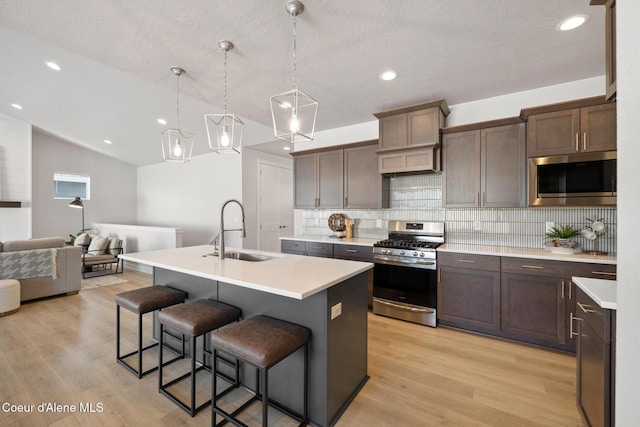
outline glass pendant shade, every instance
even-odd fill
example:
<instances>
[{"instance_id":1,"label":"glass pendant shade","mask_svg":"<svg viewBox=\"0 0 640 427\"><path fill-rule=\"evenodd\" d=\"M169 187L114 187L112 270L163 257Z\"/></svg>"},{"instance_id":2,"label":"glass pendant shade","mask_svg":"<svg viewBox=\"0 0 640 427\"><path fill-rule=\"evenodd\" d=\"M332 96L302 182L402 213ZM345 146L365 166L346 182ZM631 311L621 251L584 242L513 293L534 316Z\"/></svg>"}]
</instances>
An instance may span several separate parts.
<instances>
[{"instance_id":1,"label":"glass pendant shade","mask_svg":"<svg viewBox=\"0 0 640 427\"><path fill-rule=\"evenodd\" d=\"M288 0L285 6L286 12L293 16L293 90L272 96L270 100L275 138L293 143L313 140L314 136L318 105L318 101L297 87L296 78L297 59L296 26L296 17L304 11L304 4L298 0Z\"/></svg>"},{"instance_id":2,"label":"glass pendant shade","mask_svg":"<svg viewBox=\"0 0 640 427\"><path fill-rule=\"evenodd\" d=\"M186 163L190 161L195 137L195 134L181 130L179 124L179 98L180 94L179 89L179 79L181 75L185 73L184 69L178 67L174 67L170 69L177 78L176 83L176 127L164 130L161 134L161 142L163 157L165 161Z\"/></svg>"},{"instance_id":3,"label":"glass pendant shade","mask_svg":"<svg viewBox=\"0 0 640 427\"><path fill-rule=\"evenodd\" d=\"M236 114L205 114L205 120L207 132L209 140L209 149L220 154L228 154L241 153L241 148L244 124Z\"/></svg>"},{"instance_id":4,"label":"glass pendant shade","mask_svg":"<svg viewBox=\"0 0 640 427\"><path fill-rule=\"evenodd\" d=\"M313 140L314 136L318 105L318 101L298 88L271 97L271 108L275 137L292 143Z\"/></svg>"},{"instance_id":5,"label":"glass pendant shade","mask_svg":"<svg viewBox=\"0 0 640 427\"><path fill-rule=\"evenodd\" d=\"M194 142L195 134L176 129L170 128L162 132L162 138L161 142L162 146L163 157L165 161L182 162L186 162L190 161Z\"/></svg>"}]
</instances>

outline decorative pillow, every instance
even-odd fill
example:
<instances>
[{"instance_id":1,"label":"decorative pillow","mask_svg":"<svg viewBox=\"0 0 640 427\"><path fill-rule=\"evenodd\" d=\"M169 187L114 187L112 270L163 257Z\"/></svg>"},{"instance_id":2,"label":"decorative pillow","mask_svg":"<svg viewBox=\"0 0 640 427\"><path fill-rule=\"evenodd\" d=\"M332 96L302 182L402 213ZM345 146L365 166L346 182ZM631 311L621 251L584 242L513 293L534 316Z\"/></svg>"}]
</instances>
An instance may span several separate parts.
<instances>
[{"instance_id":1,"label":"decorative pillow","mask_svg":"<svg viewBox=\"0 0 640 427\"><path fill-rule=\"evenodd\" d=\"M78 235L74 241L74 246L80 246L87 245L91 242L91 238L87 233L83 233L79 235Z\"/></svg>"},{"instance_id":2,"label":"decorative pillow","mask_svg":"<svg viewBox=\"0 0 640 427\"><path fill-rule=\"evenodd\" d=\"M112 238L111 238L109 246L109 251L108 251L111 255L116 256L120 254L120 249L122 245L122 240L121 240L116 237Z\"/></svg>"},{"instance_id":3,"label":"decorative pillow","mask_svg":"<svg viewBox=\"0 0 640 427\"><path fill-rule=\"evenodd\" d=\"M105 237L97 237L92 239L88 249L88 254L93 255L105 255L105 250L108 246L110 242L110 239Z\"/></svg>"}]
</instances>

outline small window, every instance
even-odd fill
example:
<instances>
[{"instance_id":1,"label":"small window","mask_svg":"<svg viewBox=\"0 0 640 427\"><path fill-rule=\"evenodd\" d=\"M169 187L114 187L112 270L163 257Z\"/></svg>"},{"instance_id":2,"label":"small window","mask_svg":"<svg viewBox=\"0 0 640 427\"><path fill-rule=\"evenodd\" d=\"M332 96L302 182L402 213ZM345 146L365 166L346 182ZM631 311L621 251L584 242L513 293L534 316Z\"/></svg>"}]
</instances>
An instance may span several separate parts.
<instances>
[{"instance_id":1,"label":"small window","mask_svg":"<svg viewBox=\"0 0 640 427\"><path fill-rule=\"evenodd\" d=\"M79 197L83 200L90 200L90 176L86 175L75 174L55 172L54 175L54 199L74 199L75 197Z\"/></svg>"}]
</instances>

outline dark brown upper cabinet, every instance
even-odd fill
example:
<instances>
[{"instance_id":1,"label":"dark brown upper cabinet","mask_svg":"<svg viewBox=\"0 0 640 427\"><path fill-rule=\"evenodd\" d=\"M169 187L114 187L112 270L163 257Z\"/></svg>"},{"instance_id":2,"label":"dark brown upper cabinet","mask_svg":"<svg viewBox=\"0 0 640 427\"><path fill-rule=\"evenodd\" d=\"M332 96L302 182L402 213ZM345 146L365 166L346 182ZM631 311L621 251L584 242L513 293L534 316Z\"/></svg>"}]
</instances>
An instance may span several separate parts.
<instances>
[{"instance_id":1,"label":"dark brown upper cabinet","mask_svg":"<svg viewBox=\"0 0 640 427\"><path fill-rule=\"evenodd\" d=\"M616 65L616 0L591 0L590 5L605 6L605 66L606 88L606 97L607 101L616 99L616 72L617 74Z\"/></svg>"},{"instance_id":2,"label":"dark brown upper cabinet","mask_svg":"<svg viewBox=\"0 0 640 427\"><path fill-rule=\"evenodd\" d=\"M440 130L444 125L445 118L449 113L449 109L444 100L431 102L374 114L379 120L379 136L378 163L379 173L385 174L402 173L415 173L440 169L439 149L440 143Z\"/></svg>"},{"instance_id":3,"label":"dark brown upper cabinet","mask_svg":"<svg viewBox=\"0 0 640 427\"><path fill-rule=\"evenodd\" d=\"M579 105L581 101L572 102L524 110L522 114L526 115L527 125L527 143L528 157L552 156L591 152L608 151L616 150L616 103L599 103L604 100L603 96L584 100L586 104L593 104L571 108L561 108L571 105Z\"/></svg>"},{"instance_id":4,"label":"dark brown upper cabinet","mask_svg":"<svg viewBox=\"0 0 640 427\"><path fill-rule=\"evenodd\" d=\"M442 156L443 170L443 207L523 207L526 202L526 174L525 127L518 117L501 120L443 129L443 152Z\"/></svg>"},{"instance_id":5,"label":"dark brown upper cabinet","mask_svg":"<svg viewBox=\"0 0 640 427\"><path fill-rule=\"evenodd\" d=\"M379 174L377 168L378 161L376 151L378 147L378 140L363 142L294 154L294 208L328 208L371 209L388 207L388 179Z\"/></svg>"}]
</instances>

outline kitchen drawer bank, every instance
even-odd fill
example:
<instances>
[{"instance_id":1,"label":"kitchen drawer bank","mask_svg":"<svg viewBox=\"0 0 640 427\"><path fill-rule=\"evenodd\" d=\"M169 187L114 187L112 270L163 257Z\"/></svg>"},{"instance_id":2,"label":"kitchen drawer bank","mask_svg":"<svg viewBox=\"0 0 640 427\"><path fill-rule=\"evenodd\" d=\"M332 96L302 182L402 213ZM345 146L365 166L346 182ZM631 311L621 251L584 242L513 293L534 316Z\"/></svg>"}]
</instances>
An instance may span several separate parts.
<instances>
[{"instance_id":1,"label":"kitchen drawer bank","mask_svg":"<svg viewBox=\"0 0 640 427\"><path fill-rule=\"evenodd\" d=\"M318 236L305 235L301 236L297 236L281 238L281 252L285 253L321 257L370 262L373 262L373 245L379 239L351 238L337 238L325 236ZM373 268L367 273L368 305L371 309L373 302Z\"/></svg>"},{"instance_id":2,"label":"kitchen drawer bank","mask_svg":"<svg viewBox=\"0 0 640 427\"><path fill-rule=\"evenodd\" d=\"M611 280L616 278L616 256L558 255L535 249L445 244L438 251L438 319L440 324L573 352L576 348L576 290L571 278L577 276Z\"/></svg>"}]
</instances>

